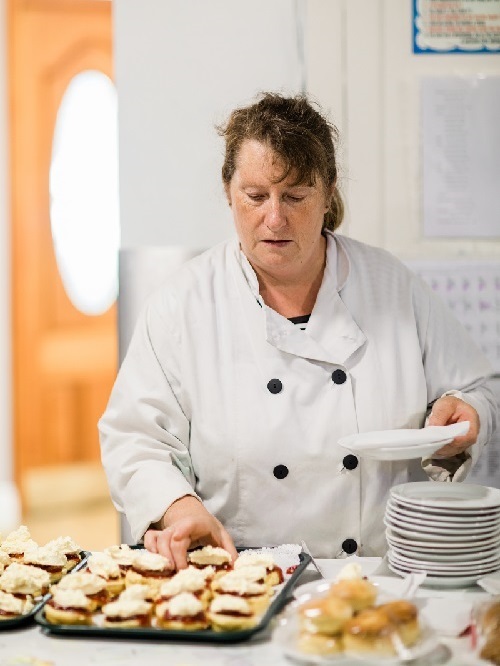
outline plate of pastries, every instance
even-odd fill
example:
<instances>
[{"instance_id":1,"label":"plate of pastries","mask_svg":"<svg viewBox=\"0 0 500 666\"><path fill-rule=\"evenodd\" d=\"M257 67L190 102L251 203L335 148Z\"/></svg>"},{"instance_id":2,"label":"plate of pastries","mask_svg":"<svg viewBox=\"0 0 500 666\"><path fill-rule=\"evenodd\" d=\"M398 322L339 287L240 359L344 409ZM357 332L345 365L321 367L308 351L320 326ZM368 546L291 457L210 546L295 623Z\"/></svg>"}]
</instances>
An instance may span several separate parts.
<instances>
[{"instance_id":1,"label":"plate of pastries","mask_svg":"<svg viewBox=\"0 0 500 666\"><path fill-rule=\"evenodd\" d=\"M279 567L271 553L272 549L246 550L233 562L229 553L221 547L206 546L188 552L188 568L179 570L166 558L159 554L121 544L90 555L84 567L77 573L51 586L49 599L36 616L36 621L51 633L78 635L170 638L194 640L235 641L244 639L266 626L271 617L283 606L285 597L309 562L309 556L302 552L298 557L299 563L292 573Z\"/></svg>"},{"instance_id":2,"label":"plate of pastries","mask_svg":"<svg viewBox=\"0 0 500 666\"><path fill-rule=\"evenodd\" d=\"M67 574L76 570L84 564L87 553L80 548L70 536L60 536L41 546L33 540L27 527L23 525L4 536L0 535L0 630L17 627L32 620L35 614L44 602L51 586L58 583L65 578Z\"/></svg>"},{"instance_id":3,"label":"plate of pastries","mask_svg":"<svg viewBox=\"0 0 500 666\"><path fill-rule=\"evenodd\" d=\"M286 656L296 661L313 664L351 664L355 662L364 662L368 664L397 664L429 654L438 646L437 636L425 623L416 604L410 600L396 598L382 590L366 577L356 577L352 575L352 565L347 565L348 576L344 578L341 571L335 582L318 584L317 592L312 591L298 597L279 618L272 638L281 648Z\"/></svg>"}]
</instances>

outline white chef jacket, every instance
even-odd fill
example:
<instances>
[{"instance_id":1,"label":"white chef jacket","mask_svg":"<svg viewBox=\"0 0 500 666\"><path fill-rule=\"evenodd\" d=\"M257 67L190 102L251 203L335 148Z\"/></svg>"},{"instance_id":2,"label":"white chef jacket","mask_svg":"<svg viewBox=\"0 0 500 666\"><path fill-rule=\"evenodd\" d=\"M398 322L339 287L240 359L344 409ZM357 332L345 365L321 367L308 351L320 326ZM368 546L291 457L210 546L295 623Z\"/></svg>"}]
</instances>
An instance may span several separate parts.
<instances>
[{"instance_id":1,"label":"white chef jacket","mask_svg":"<svg viewBox=\"0 0 500 666\"><path fill-rule=\"evenodd\" d=\"M158 521L173 501L187 494L196 495L225 526L237 546L258 546L305 541L316 557L339 557L354 546L364 555L382 554L386 549L383 515L390 486L417 478L408 461L386 462L363 459L351 471L342 464L348 452L337 444L339 438L353 433L385 429L422 427L429 404L448 391L456 392L478 410L481 428L469 462L455 475L461 479L493 432L497 410L488 382L489 364L464 330L420 279L387 252L327 231L327 259L323 280L305 332L266 305L260 296L257 277L235 240L220 244L185 264L148 302L139 320L100 425L103 461L115 506L125 513L135 539L139 540L152 522ZM418 472L426 479L418 460Z\"/></svg>"}]
</instances>

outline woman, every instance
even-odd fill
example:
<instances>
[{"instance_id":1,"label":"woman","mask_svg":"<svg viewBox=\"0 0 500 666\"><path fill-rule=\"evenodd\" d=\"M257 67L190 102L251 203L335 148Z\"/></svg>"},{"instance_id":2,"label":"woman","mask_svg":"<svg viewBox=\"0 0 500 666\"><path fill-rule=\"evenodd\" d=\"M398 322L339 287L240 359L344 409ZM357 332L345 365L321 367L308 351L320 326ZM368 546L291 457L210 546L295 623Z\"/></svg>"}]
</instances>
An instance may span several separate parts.
<instances>
[{"instance_id":1,"label":"woman","mask_svg":"<svg viewBox=\"0 0 500 666\"><path fill-rule=\"evenodd\" d=\"M221 132L227 144L222 176L239 240L220 244L186 264L148 303L139 322L100 425L103 459L115 504L127 516L135 539L143 538L147 548L170 557L179 568L186 565L186 549L201 542L222 546L235 555L234 545L268 545L305 540L315 557L337 557L357 551L369 556L386 550L382 519L389 487L413 477L407 462L380 462L348 456L337 443L341 436L373 430L422 427L433 405L429 424L441 425L467 420L471 423L468 434L453 441L422 466L432 478L462 480L494 428L495 404L487 382L490 366L462 329L422 282L388 253L333 233L342 221L342 205L336 186L335 131L304 96L289 98L265 93L257 103L234 112Z\"/></svg>"}]
</instances>

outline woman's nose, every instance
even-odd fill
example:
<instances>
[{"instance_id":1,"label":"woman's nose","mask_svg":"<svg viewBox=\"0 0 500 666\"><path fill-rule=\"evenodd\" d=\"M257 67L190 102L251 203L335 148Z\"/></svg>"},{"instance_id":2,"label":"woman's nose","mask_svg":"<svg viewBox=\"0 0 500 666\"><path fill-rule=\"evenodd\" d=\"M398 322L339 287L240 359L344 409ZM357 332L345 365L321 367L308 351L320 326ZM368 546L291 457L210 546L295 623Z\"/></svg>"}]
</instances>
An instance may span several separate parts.
<instances>
[{"instance_id":1,"label":"woman's nose","mask_svg":"<svg viewBox=\"0 0 500 666\"><path fill-rule=\"evenodd\" d=\"M283 203L280 199L276 198L277 199L271 198L268 202L269 205L266 216L266 223L269 229L274 230L278 230L286 224L286 217L284 209Z\"/></svg>"}]
</instances>

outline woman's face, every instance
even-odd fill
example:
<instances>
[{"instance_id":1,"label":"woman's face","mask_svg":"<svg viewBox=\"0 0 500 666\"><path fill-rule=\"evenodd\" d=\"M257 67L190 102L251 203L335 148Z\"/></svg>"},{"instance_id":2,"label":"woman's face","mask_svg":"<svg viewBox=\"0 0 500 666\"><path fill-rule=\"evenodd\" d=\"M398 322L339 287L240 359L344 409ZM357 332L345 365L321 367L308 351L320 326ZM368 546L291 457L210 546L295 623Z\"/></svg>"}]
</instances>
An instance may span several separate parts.
<instances>
[{"instance_id":1,"label":"woman's face","mask_svg":"<svg viewBox=\"0 0 500 666\"><path fill-rule=\"evenodd\" d=\"M259 275L265 275L284 282L293 282L311 274L323 264L325 243L321 233L325 214L328 209L331 193L326 193L322 183L318 182L313 186L302 184L294 184L294 173L289 174L285 180L276 182L283 172L283 166L275 152L264 144L256 140L246 140L242 145L236 161L236 170L226 191L232 210L236 229L243 252Z\"/></svg>"}]
</instances>

